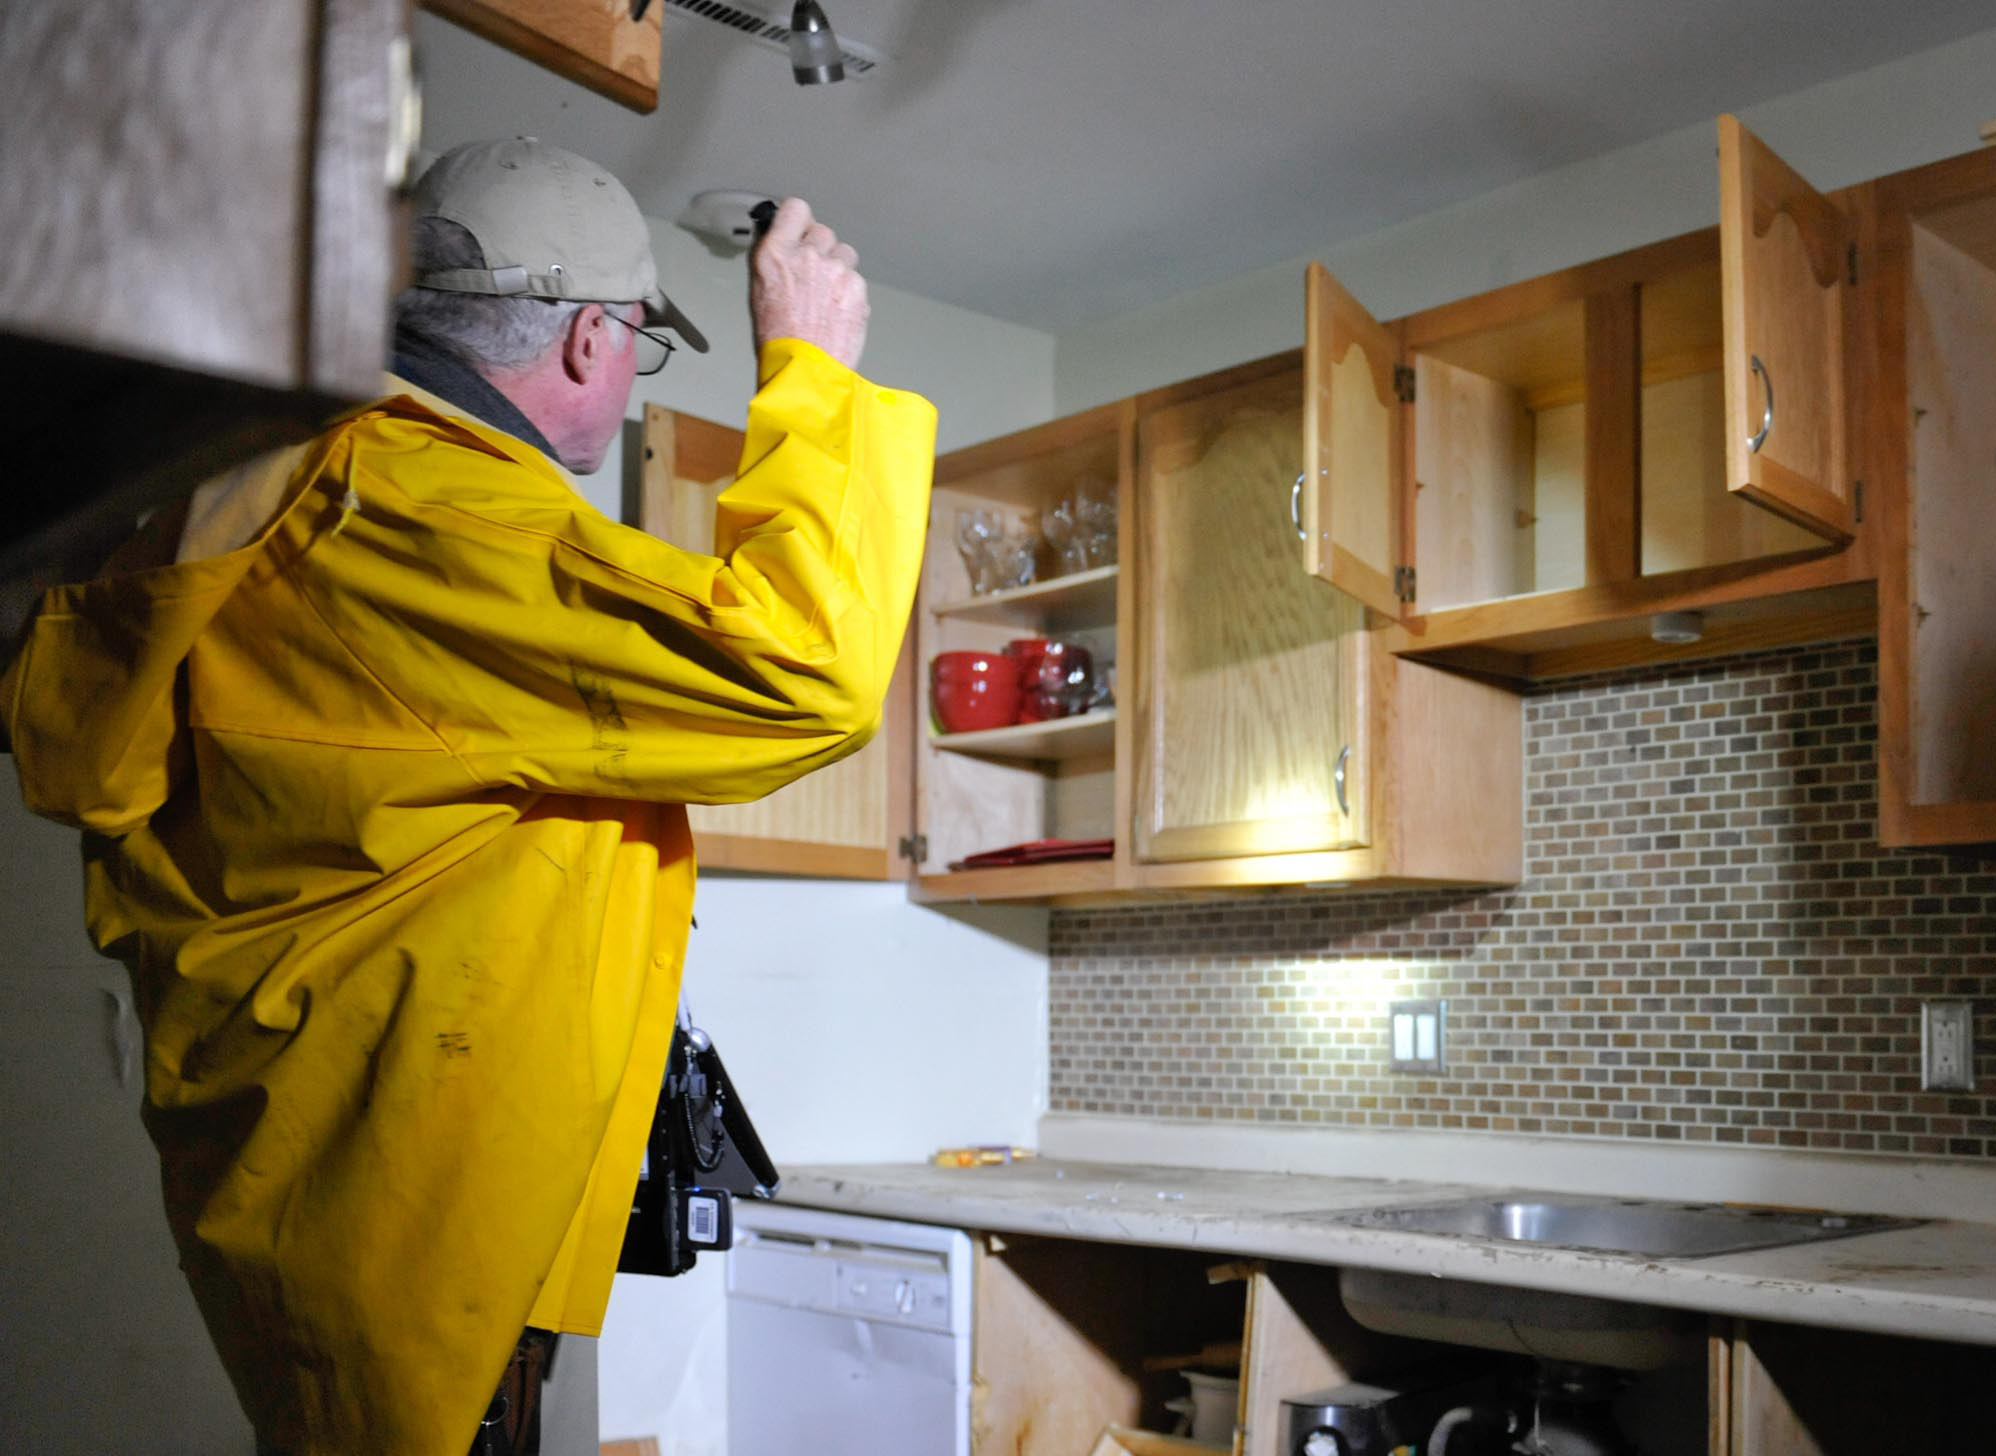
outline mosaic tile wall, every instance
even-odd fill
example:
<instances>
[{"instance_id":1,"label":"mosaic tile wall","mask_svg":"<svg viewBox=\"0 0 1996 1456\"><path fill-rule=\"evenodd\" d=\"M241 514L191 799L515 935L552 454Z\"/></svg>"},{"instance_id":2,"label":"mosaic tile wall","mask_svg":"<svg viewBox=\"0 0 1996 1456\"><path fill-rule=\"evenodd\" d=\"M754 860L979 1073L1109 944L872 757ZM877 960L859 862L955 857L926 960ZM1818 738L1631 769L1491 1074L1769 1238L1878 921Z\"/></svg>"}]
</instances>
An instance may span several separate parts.
<instances>
[{"instance_id":1,"label":"mosaic tile wall","mask_svg":"<svg viewBox=\"0 0 1996 1456\"><path fill-rule=\"evenodd\" d=\"M1051 919L1051 1107L1059 1113L1662 1139L1973 1159L1996 1157L1996 860L1886 850L1875 842L1875 652L1866 642L1571 681L1527 701L1527 882L1495 893L1292 894L1229 902L1057 911ZM1941 996L1977 999L1979 1093L1924 1093L1918 1088L1919 1000ZM1446 1069L1440 1077L1390 1073L1385 1034L1387 1002L1430 995L1447 999Z\"/></svg>"}]
</instances>

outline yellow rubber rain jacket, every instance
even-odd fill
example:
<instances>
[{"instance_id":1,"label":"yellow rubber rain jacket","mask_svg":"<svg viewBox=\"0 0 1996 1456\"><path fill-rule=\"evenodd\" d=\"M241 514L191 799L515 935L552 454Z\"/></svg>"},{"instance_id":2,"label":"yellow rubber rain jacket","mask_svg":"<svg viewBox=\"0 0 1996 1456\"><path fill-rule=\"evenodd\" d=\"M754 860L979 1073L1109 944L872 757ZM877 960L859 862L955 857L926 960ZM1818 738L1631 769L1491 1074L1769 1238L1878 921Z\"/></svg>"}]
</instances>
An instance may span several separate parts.
<instances>
[{"instance_id":1,"label":"yellow rubber rain jacket","mask_svg":"<svg viewBox=\"0 0 1996 1456\"><path fill-rule=\"evenodd\" d=\"M599 516L540 452L415 389L360 410L230 494L284 504L246 547L49 592L0 692L27 805L84 829L88 926L99 948L129 964L147 1037L146 1123L160 1150L168 1214L203 1314L261 1437L294 1456L455 1456L466 1449L522 1327L598 1331L668 1047L695 878L684 804L751 800L857 748L876 727L918 576L933 454L934 409L918 396L879 389L806 344L782 340L765 347L738 480L718 501L717 559L687 553Z\"/></svg>"}]
</instances>

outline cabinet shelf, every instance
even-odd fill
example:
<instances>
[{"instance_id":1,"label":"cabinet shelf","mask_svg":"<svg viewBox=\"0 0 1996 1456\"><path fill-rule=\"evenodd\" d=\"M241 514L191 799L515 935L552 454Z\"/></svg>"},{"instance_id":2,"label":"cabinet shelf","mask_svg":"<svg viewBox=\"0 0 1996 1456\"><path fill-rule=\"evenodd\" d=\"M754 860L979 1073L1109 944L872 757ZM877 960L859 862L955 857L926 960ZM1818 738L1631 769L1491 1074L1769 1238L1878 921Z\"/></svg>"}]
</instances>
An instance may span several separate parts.
<instances>
[{"instance_id":1,"label":"cabinet shelf","mask_svg":"<svg viewBox=\"0 0 1996 1456\"><path fill-rule=\"evenodd\" d=\"M1014 866L993 867L920 875L913 883L913 897L919 901L933 903L1010 900L1044 903L1073 897L1110 895L1116 886L1116 865L1110 858Z\"/></svg>"},{"instance_id":2,"label":"cabinet shelf","mask_svg":"<svg viewBox=\"0 0 1996 1456\"><path fill-rule=\"evenodd\" d=\"M933 747L961 753L1015 760L1066 760L1104 755L1114 752L1115 707L1106 707L1071 717L965 733L933 735L930 740Z\"/></svg>"},{"instance_id":3,"label":"cabinet shelf","mask_svg":"<svg viewBox=\"0 0 1996 1456\"><path fill-rule=\"evenodd\" d=\"M1022 627L1036 627L1052 634L1107 625L1114 621L1119 566L1113 564L932 607L935 617Z\"/></svg>"}]
</instances>

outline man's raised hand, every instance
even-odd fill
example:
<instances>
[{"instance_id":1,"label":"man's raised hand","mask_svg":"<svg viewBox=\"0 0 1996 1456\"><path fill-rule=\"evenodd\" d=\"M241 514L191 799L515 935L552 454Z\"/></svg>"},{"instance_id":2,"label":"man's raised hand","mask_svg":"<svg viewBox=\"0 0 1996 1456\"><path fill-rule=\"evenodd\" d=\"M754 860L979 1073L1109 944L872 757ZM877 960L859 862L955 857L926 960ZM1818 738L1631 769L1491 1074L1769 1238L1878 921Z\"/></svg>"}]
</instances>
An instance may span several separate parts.
<instances>
[{"instance_id":1,"label":"man's raised hand","mask_svg":"<svg viewBox=\"0 0 1996 1456\"><path fill-rule=\"evenodd\" d=\"M856 252L825 225L814 220L809 205L800 198L785 198L750 257L750 311L758 358L763 344L777 338L798 338L814 345L849 368L856 368L865 344L869 311L865 279L856 270Z\"/></svg>"}]
</instances>

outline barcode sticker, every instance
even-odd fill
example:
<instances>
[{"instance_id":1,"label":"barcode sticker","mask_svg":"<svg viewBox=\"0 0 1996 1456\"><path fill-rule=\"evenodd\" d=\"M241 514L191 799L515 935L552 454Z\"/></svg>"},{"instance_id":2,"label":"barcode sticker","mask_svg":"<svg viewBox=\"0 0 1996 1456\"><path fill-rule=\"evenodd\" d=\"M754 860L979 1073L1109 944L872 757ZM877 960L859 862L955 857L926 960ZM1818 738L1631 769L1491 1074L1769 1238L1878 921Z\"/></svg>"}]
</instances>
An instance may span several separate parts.
<instances>
[{"instance_id":1,"label":"barcode sticker","mask_svg":"<svg viewBox=\"0 0 1996 1456\"><path fill-rule=\"evenodd\" d=\"M706 1197L696 1197L688 1199L688 1240L697 1243L714 1244L718 1237L718 1215L717 1200Z\"/></svg>"}]
</instances>

